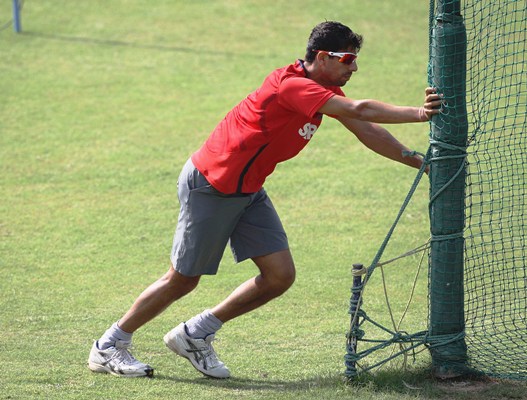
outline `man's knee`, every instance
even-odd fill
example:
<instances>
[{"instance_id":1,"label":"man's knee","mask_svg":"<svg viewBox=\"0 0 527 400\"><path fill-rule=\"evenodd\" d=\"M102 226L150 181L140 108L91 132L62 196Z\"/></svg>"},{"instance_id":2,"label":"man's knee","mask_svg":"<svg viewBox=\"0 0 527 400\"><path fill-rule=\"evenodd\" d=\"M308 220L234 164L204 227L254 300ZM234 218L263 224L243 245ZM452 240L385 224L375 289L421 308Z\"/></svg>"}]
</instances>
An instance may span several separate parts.
<instances>
[{"instance_id":1,"label":"man's knee","mask_svg":"<svg viewBox=\"0 0 527 400\"><path fill-rule=\"evenodd\" d=\"M164 275L162 279L166 280L168 284L174 288L174 291L179 293L183 295L187 294L194 290L198 284L201 276L197 276L191 277L185 276L178 272L171 266L168 272Z\"/></svg>"},{"instance_id":2,"label":"man's knee","mask_svg":"<svg viewBox=\"0 0 527 400\"><path fill-rule=\"evenodd\" d=\"M294 263L291 254L288 249L280 252L274 253L267 256L258 257L253 259L260 270L262 279L266 282L268 289L273 291L278 295L286 291L295 282L296 273Z\"/></svg>"},{"instance_id":3,"label":"man's knee","mask_svg":"<svg viewBox=\"0 0 527 400\"><path fill-rule=\"evenodd\" d=\"M292 265L282 271L280 278L283 286L286 290L293 285L294 282L296 278L296 271L294 265Z\"/></svg>"},{"instance_id":4,"label":"man's knee","mask_svg":"<svg viewBox=\"0 0 527 400\"><path fill-rule=\"evenodd\" d=\"M296 277L296 273L295 269L294 264L284 264L286 265L277 266L275 270L269 271L266 274L262 273L262 277L266 280L269 286L269 290L273 291L277 296L280 295L286 291L292 286L294 282Z\"/></svg>"}]
</instances>

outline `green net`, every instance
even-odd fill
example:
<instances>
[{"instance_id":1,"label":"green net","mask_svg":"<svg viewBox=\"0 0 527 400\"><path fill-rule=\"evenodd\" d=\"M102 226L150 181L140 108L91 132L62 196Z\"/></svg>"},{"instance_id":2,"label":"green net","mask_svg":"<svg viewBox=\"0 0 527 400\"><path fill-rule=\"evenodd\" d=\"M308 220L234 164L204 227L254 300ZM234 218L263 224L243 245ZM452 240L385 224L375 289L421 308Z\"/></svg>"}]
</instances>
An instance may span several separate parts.
<instances>
[{"instance_id":1,"label":"green net","mask_svg":"<svg viewBox=\"0 0 527 400\"><path fill-rule=\"evenodd\" d=\"M524 350L527 331L527 274L525 251L525 216L526 212L525 177L527 112L526 59L527 6L525 0L465 1L444 0L435 2L430 33L430 80L445 96L444 112L432 121L431 138L432 160L430 213L432 238L430 262L430 305L429 340L434 370L438 375L447 377L473 369L493 376L527 379L527 357Z\"/></svg>"},{"instance_id":2,"label":"green net","mask_svg":"<svg viewBox=\"0 0 527 400\"><path fill-rule=\"evenodd\" d=\"M433 3L430 36L430 82L445 95L444 113L434 118L431 125L431 191L430 210L432 241L430 261L430 302L429 341L433 366L439 376L456 376L472 369L493 376L527 379L527 357L524 350L527 331L527 273L525 251L525 225L526 215L525 177L527 112L526 59L527 6L525 0L467 1L444 0Z\"/></svg>"},{"instance_id":3,"label":"green net","mask_svg":"<svg viewBox=\"0 0 527 400\"><path fill-rule=\"evenodd\" d=\"M462 11L467 29L467 102L469 119L468 154L468 171L466 180L465 255L464 265L466 340L468 348L469 365L489 375L510 378L527 379L527 275L526 256L527 208L526 185L527 157L527 6L526 0L499 0L489 1L471 0L464 2Z\"/></svg>"},{"instance_id":4,"label":"green net","mask_svg":"<svg viewBox=\"0 0 527 400\"><path fill-rule=\"evenodd\" d=\"M369 317L361 306L364 286L377 266L392 232L408 202L408 198L370 267L363 270L364 278L355 277L350 304L351 321L346 357L346 374L350 379L357 375L357 366L362 359L395 344L401 350L360 369L366 372L401 354L412 352L420 345L430 348L434 372L441 377L451 377L474 372L502 378L527 379L527 356L524 350L527 343L526 195L527 67L527 5L525 0L464 1L456 0L443 0L430 3L430 49L429 82L443 94L445 102L442 113L431 121L430 148L425 158L431 163L430 180L430 205L431 239L429 247L429 313L428 330L411 334L387 328ZM366 324L384 333L385 339L369 340ZM371 343L363 350L358 350L358 342Z\"/></svg>"}]
</instances>

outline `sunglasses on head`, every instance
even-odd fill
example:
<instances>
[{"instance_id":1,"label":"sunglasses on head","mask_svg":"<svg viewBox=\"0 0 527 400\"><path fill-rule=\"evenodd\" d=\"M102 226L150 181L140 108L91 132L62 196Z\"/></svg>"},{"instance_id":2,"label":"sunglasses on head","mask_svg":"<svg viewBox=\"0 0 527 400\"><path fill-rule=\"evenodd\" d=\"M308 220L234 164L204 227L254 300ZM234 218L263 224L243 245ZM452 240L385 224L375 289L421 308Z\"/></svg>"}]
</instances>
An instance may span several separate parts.
<instances>
[{"instance_id":1,"label":"sunglasses on head","mask_svg":"<svg viewBox=\"0 0 527 400\"><path fill-rule=\"evenodd\" d=\"M356 53L348 52L335 52L320 50L315 51L318 53L324 53L330 56L331 57L339 57L338 61L347 65L351 64L356 60L358 56Z\"/></svg>"}]
</instances>

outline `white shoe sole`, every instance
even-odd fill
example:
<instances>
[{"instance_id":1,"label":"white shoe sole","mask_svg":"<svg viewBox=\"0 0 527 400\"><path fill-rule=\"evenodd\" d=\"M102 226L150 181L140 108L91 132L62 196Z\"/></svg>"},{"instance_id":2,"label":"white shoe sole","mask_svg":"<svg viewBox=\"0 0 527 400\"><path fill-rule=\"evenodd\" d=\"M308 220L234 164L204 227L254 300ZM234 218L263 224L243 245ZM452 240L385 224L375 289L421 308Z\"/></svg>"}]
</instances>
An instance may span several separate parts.
<instances>
[{"instance_id":1,"label":"white shoe sole","mask_svg":"<svg viewBox=\"0 0 527 400\"><path fill-rule=\"evenodd\" d=\"M89 361L88 366L91 371L98 373L108 373L115 376L127 378L142 377L153 377L154 373L154 369L146 369L143 373L143 371L133 374L120 373L106 366Z\"/></svg>"}]
</instances>

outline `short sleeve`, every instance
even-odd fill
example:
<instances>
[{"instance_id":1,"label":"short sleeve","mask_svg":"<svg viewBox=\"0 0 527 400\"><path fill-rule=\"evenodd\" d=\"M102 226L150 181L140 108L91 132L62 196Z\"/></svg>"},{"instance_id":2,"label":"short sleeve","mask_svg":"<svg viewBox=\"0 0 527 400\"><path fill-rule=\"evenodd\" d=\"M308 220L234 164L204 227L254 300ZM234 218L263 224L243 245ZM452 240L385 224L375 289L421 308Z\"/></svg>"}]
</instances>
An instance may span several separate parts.
<instances>
[{"instance_id":1,"label":"short sleeve","mask_svg":"<svg viewBox=\"0 0 527 400\"><path fill-rule=\"evenodd\" d=\"M283 81L280 85L278 101L281 106L295 112L306 116L312 118L320 108L332 97L336 94L344 95L341 89L337 87L327 88L320 85L311 79L300 77L293 77Z\"/></svg>"}]
</instances>

